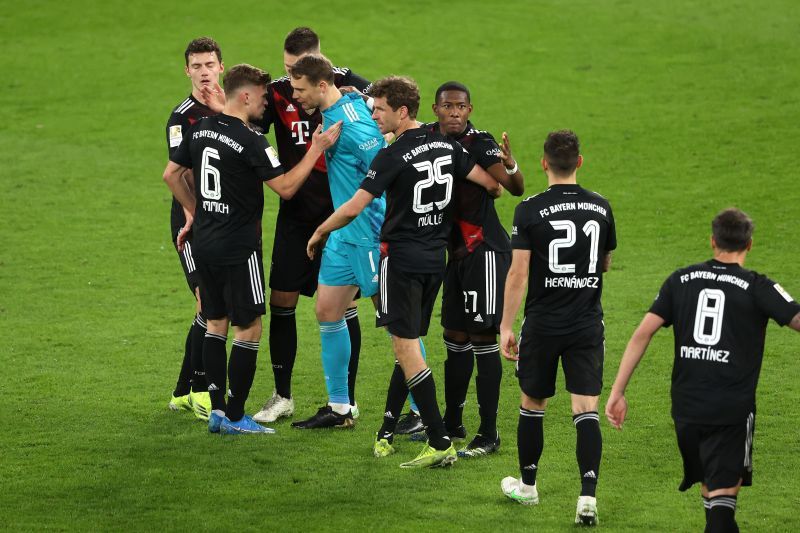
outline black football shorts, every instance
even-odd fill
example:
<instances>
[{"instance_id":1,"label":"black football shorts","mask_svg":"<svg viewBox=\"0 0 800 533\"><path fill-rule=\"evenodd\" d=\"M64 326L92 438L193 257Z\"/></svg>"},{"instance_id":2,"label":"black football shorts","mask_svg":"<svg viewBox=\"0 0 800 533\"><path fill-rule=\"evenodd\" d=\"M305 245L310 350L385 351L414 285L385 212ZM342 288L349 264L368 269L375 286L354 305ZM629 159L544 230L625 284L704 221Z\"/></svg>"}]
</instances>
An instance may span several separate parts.
<instances>
[{"instance_id":1,"label":"black football shorts","mask_svg":"<svg viewBox=\"0 0 800 533\"><path fill-rule=\"evenodd\" d=\"M483 245L463 258L449 261L443 283L442 314L442 326L447 329L471 333L479 333L491 330L497 333L502 319L504 290L506 277L511 264L511 252L496 252Z\"/></svg>"},{"instance_id":2,"label":"black football shorts","mask_svg":"<svg viewBox=\"0 0 800 533\"><path fill-rule=\"evenodd\" d=\"M248 326L258 317L266 313L264 293L264 279L261 254L254 251L246 262L234 265L219 265L207 264L201 261L197 261L202 312L207 319L219 319L228 317L233 326Z\"/></svg>"},{"instance_id":3,"label":"black football shorts","mask_svg":"<svg viewBox=\"0 0 800 533\"><path fill-rule=\"evenodd\" d=\"M314 295L316 291L321 258L322 254L318 252L313 260L309 259L306 252L306 244L316 229L316 225L308 225L300 224L283 214L282 209L277 216L276 222L269 281L269 287L275 290L287 292L299 292L303 295L310 297Z\"/></svg>"},{"instance_id":4,"label":"black football shorts","mask_svg":"<svg viewBox=\"0 0 800 533\"><path fill-rule=\"evenodd\" d=\"M380 263L377 315L376 323L377 327L386 326L390 334L401 338L414 339L426 335L428 330L433 309L444 276L440 273L417 273L405 272L392 268L390 257L383 256Z\"/></svg>"},{"instance_id":5,"label":"black football shorts","mask_svg":"<svg viewBox=\"0 0 800 533\"><path fill-rule=\"evenodd\" d=\"M565 335L551 336L543 335L534 331L523 323L519 341L519 359L516 370L522 392L530 397L540 399L549 398L555 395L555 385L559 359L564 370L566 389L573 394L592 396L599 396L603 386L603 369L605 348L604 335L604 324L599 323Z\"/></svg>"},{"instance_id":6,"label":"black football shorts","mask_svg":"<svg viewBox=\"0 0 800 533\"><path fill-rule=\"evenodd\" d=\"M679 487L679 491L685 491L695 483L700 482L705 484L709 491L725 488L735 487L741 478L743 486L752 486L752 458L755 414L751 412L744 421L735 425L712 425L687 423L675 421L675 429L679 448L683 461L684 477Z\"/></svg>"}]
</instances>

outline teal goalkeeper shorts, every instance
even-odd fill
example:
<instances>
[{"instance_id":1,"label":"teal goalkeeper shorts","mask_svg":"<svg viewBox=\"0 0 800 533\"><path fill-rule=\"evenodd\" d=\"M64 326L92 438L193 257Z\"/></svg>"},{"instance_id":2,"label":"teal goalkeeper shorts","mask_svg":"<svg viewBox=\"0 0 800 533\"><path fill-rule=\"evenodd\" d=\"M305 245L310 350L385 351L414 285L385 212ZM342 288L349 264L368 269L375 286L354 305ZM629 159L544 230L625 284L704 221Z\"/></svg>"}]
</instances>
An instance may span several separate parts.
<instances>
[{"instance_id":1,"label":"teal goalkeeper shorts","mask_svg":"<svg viewBox=\"0 0 800 533\"><path fill-rule=\"evenodd\" d=\"M323 251L318 279L319 285L336 286L358 286L363 297L371 297L377 292L379 279L378 272L378 267L380 259L379 245L377 243L373 246L361 246L341 241L333 234L328 240Z\"/></svg>"}]
</instances>

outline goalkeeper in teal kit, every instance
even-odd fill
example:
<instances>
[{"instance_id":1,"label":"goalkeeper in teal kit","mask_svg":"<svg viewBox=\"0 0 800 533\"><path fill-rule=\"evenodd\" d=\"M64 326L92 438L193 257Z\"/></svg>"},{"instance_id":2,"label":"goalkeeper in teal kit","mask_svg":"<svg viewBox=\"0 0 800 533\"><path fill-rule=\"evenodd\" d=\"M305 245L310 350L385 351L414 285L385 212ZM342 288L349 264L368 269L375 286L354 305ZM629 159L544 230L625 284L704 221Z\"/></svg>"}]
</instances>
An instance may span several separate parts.
<instances>
[{"instance_id":1,"label":"goalkeeper in teal kit","mask_svg":"<svg viewBox=\"0 0 800 533\"><path fill-rule=\"evenodd\" d=\"M346 428L355 425L348 392L348 368L351 346L344 315L347 308L359 290L363 296L372 297L377 293L379 277L378 268L380 262L379 237L386 206L384 198L376 198L351 224L331 234L324 248L318 282L316 314L320 327L322 361L329 401L312 417L292 424L294 428L309 429L336 427ZM386 144L360 93L342 94L334 85L334 67L324 56L312 54L300 58L290 70L294 98L307 110L319 108L323 115L325 129L338 122L342 122L342 131L338 142L326 152L327 171L334 208L339 207L353 196L364 179L374 157Z\"/></svg>"}]
</instances>

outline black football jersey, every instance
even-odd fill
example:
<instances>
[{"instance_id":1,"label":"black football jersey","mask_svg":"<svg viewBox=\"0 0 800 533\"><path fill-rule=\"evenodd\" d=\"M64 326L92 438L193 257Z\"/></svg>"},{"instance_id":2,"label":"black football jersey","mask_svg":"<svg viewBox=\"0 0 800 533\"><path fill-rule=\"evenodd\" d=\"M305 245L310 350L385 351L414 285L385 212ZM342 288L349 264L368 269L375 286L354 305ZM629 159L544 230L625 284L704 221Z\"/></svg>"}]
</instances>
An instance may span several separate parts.
<instances>
[{"instance_id":1,"label":"black football jersey","mask_svg":"<svg viewBox=\"0 0 800 533\"><path fill-rule=\"evenodd\" d=\"M617 246L614 218L609 202L598 194L572 184L552 186L542 193L528 198L519 204L515 211L511 240L513 249L531 250L531 256L525 314L536 332L547 335L564 335L598 323L604 318L601 303L604 255Z\"/></svg>"},{"instance_id":2,"label":"black football jersey","mask_svg":"<svg viewBox=\"0 0 800 533\"><path fill-rule=\"evenodd\" d=\"M288 171L301 161L311 144L311 135L322 121L322 115L318 108L309 115L293 97L293 91L288 75L272 81L268 87L267 106L263 119L254 124L266 132L273 126L279 156L282 163ZM316 226L332 213L333 205L327 179L325 156L320 156L312 172L306 181L290 200L281 200L280 208L283 213L299 223ZM363 91L369 86L369 82L346 68L334 67L334 82L337 87L351 85Z\"/></svg>"},{"instance_id":3,"label":"black football jersey","mask_svg":"<svg viewBox=\"0 0 800 533\"><path fill-rule=\"evenodd\" d=\"M174 108L170 115L166 128L166 137L168 149L168 156L171 156L179 146L185 134L191 126L203 117L216 115L216 113L197 100L191 95ZM172 236L176 235L178 229L185 225L185 216L182 208L179 202L173 197L170 220L171 219Z\"/></svg>"},{"instance_id":4,"label":"black football jersey","mask_svg":"<svg viewBox=\"0 0 800 533\"><path fill-rule=\"evenodd\" d=\"M238 118L221 114L203 119L190 128L183 141L170 159L180 165L193 169L197 202L193 227L193 250L196 257L210 264L241 264L260 246L260 224L264 203L263 182L284 173L277 155L264 136L252 130Z\"/></svg>"},{"instance_id":5,"label":"black football jersey","mask_svg":"<svg viewBox=\"0 0 800 533\"><path fill-rule=\"evenodd\" d=\"M381 231L381 252L389 256L394 266L402 271L425 273L440 272L444 269L448 236L452 226L454 206L453 198L454 182L465 180L475 164L471 156L456 142L438 133L422 128L414 128L406 131L391 145L380 150L373 161L360 187L378 198L386 191L386 212Z\"/></svg>"},{"instance_id":6,"label":"black football jersey","mask_svg":"<svg viewBox=\"0 0 800 533\"><path fill-rule=\"evenodd\" d=\"M765 276L733 264L710 260L674 272L664 283L650 311L665 320L665 327L673 326L675 342L672 381L672 415L677 420L692 423L722 425L741 423L755 408L755 394L762 362L767 322L771 318L783 327L800 311L800 305L779 285Z\"/></svg>"},{"instance_id":7,"label":"black football jersey","mask_svg":"<svg viewBox=\"0 0 800 533\"><path fill-rule=\"evenodd\" d=\"M448 250L452 257L458 259L463 258L484 243L492 250L500 252L511 252L511 244L508 234L501 224L494 205L494 199L485 188L470 181L456 181L454 194L455 208L455 220L448 244ZM462 145L482 168L486 169L503 161L499 158L501 150L492 135L488 132L476 129L469 120L466 128L459 136L452 137ZM425 126L433 131L439 131L438 121Z\"/></svg>"}]
</instances>

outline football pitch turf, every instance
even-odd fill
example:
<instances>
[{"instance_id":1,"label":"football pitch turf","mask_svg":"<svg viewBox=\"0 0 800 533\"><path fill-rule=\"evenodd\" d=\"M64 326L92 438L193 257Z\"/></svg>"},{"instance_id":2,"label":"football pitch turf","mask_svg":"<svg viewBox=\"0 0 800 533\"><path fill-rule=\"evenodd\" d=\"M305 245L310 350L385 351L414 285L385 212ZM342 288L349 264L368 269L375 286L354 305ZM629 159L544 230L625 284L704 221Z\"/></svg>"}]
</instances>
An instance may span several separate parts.
<instances>
[{"instance_id":1,"label":"football pitch turf","mask_svg":"<svg viewBox=\"0 0 800 533\"><path fill-rule=\"evenodd\" d=\"M360 314L364 336L357 394L362 415L353 431L300 432L279 421L276 435L243 438L211 436L190 415L167 411L194 307L169 238L170 194L160 178L166 161L165 126L170 110L190 92L181 54L190 39L208 34L220 41L226 66L247 61L282 76L282 39L293 26L310 25L321 35L324 54L371 80L389 74L412 75L422 87L421 120L431 120L432 93L441 82L455 78L471 87L475 125L496 135L507 130L526 183L526 197L546 187L538 161L547 131L569 127L580 135L585 162L578 182L607 196L614 208L619 244L604 289L607 349L602 410L624 346L664 279L673 269L709 258L710 219L722 208L735 204L755 218L756 230L748 267L771 276L797 297L800 293L799 245L800 193L796 180L800 74L797 2L728 1L426 2L243 3L84 2L6 3L0 21L8 73L0 99L7 116L0 131L2 191L0 273L0 383L5 399L0 440L0 528L11 530L393 530L570 530L580 484L574 454L575 433L562 378L545 418L545 448L539 472L540 505L529 509L504 499L498 485L504 476L517 475L516 432L518 389L511 364L505 364L498 426L504 443L499 454L433 471L402 471L397 464L416 455L422 445L398 438L396 456L374 459L370 449L381 420L392 359L386 335L372 326L372 303L361 301ZM665 330L657 335L629 388L630 415L623 432L615 432L602 417L604 454L597 497L602 528L611 531L700 531L704 523L698 489L678 493L681 468L668 409L673 335ZM743 531L790 531L800 510L799 347L797 333L769 325L758 397L753 486L740 494L737 518ZM299 352L294 381L298 417L310 415L326 401L312 301L304 298L298 308ZM273 390L266 333L247 410L254 412ZM442 402L444 356L437 310L426 344ZM270 258L277 197L266 190L264 257ZM507 229L518 200L507 194L496 203ZM464 416L471 435L478 427L473 384Z\"/></svg>"}]
</instances>

